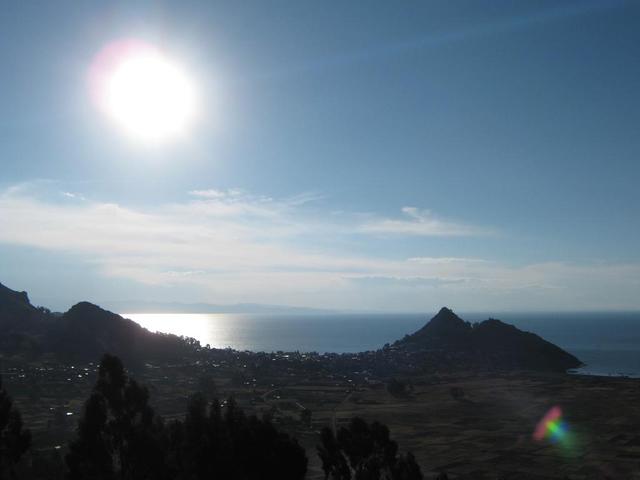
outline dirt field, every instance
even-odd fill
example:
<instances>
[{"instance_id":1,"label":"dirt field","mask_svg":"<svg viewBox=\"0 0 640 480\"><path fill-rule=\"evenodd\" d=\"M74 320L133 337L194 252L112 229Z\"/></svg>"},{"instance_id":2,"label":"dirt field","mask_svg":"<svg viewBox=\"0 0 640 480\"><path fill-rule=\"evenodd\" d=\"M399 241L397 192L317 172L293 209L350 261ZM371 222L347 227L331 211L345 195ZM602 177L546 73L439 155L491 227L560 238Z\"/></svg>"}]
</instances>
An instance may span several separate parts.
<instances>
[{"instance_id":1,"label":"dirt field","mask_svg":"<svg viewBox=\"0 0 640 480\"><path fill-rule=\"evenodd\" d=\"M225 372L219 372L215 379L221 399L231 394L248 413L271 413L280 426L297 436L307 449L310 459L308 479L324 478L316 452L319 431L323 426L338 427L354 416L387 424L401 451L413 452L428 479L445 470L451 479L640 479L640 380L566 375L524 373L411 377L413 387L405 397L393 397L382 384L357 383L344 378L305 379L286 376L271 379L268 385L233 385ZM91 375L81 378L72 387L68 383L34 380L29 384L19 378L9 378L7 384L33 433L38 448L64 447L73 433L92 382ZM168 418L182 415L189 395L199 385L188 368L162 369L137 378L150 388L152 402L159 413ZM567 433L561 442L536 441L531 437L537 423L554 405L562 408ZM304 425L299 412L306 408L312 411L312 424ZM458 395L452 395L452 389L458 388Z\"/></svg>"},{"instance_id":2,"label":"dirt field","mask_svg":"<svg viewBox=\"0 0 640 480\"><path fill-rule=\"evenodd\" d=\"M413 451L428 479L434 473L445 470L451 479L579 479L604 478L627 479L640 478L640 381L626 379L518 374L514 375L427 380L422 385L418 379L413 392L406 398L394 398L383 389L367 388L347 394L343 391L343 401L338 403L313 404L314 395L293 388L284 390L281 394L308 400L306 405L314 411L314 426L333 423L334 409L338 425L355 415L387 424L401 449ZM550 408L557 405L561 407L567 427L565 438L557 443L534 441L532 434L538 422ZM317 437L310 433L298 432L310 450L310 478L324 478L313 447ZM460 387L465 395L457 400L451 394L451 387Z\"/></svg>"}]
</instances>

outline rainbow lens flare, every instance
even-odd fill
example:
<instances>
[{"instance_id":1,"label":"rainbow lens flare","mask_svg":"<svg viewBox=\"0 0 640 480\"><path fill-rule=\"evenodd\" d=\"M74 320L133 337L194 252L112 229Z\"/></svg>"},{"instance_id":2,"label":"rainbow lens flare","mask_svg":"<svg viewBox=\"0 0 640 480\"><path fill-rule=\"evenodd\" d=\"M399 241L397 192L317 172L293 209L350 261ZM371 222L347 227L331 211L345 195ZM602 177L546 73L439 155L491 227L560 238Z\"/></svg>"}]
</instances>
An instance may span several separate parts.
<instances>
[{"instance_id":1,"label":"rainbow lens flare","mask_svg":"<svg viewBox=\"0 0 640 480\"><path fill-rule=\"evenodd\" d=\"M555 445L559 445L566 454L573 456L577 454L574 437L569 429L567 422L563 418L563 414L562 409L558 406L553 406L538 423L534 431L533 436L534 440L540 442L545 440Z\"/></svg>"}]
</instances>

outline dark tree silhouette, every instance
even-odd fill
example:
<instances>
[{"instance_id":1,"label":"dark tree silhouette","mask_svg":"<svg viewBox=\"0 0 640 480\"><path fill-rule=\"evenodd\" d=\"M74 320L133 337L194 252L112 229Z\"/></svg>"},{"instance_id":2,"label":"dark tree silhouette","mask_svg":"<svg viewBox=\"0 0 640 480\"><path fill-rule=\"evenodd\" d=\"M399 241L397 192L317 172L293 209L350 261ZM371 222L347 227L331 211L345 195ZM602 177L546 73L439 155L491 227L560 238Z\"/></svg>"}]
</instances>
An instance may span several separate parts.
<instances>
[{"instance_id":1,"label":"dark tree silhouette","mask_svg":"<svg viewBox=\"0 0 640 480\"><path fill-rule=\"evenodd\" d=\"M107 430L107 407L105 398L95 391L85 403L83 415L79 422L78 431L78 439L70 443L69 450L66 460L69 470L69 479L74 480L93 478L98 480L114 478L114 468L111 448L111 444Z\"/></svg>"},{"instance_id":2,"label":"dark tree silhouette","mask_svg":"<svg viewBox=\"0 0 640 480\"><path fill-rule=\"evenodd\" d=\"M358 417L352 419L348 427L341 427L336 437L331 429L325 427L321 433L321 444L318 449L326 479L337 480L348 480L352 478L359 480L419 480L423 478L420 468L412 454L398 455L398 447L396 442L391 440L388 427L378 422L370 424Z\"/></svg>"},{"instance_id":3,"label":"dark tree silhouette","mask_svg":"<svg viewBox=\"0 0 640 480\"><path fill-rule=\"evenodd\" d=\"M69 478L73 480L88 479L165 479L164 457L162 449L163 433L163 425L161 419L155 415L148 403L148 391L127 377L123 365L117 357L105 354L100 365L98 379L93 392L85 404L83 415L79 422L78 438L69 445L69 452L66 459L69 470Z\"/></svg>"},{"instance_id":4,"label":"dark tree silhouette","mask_svg":"<svg viewBox=\"0 0 640 480\"><path fill-rule=\"evenodd\" d=\"M423 476L419 465L411 452L407 452L407 453L399 456L394 469L394 474L393 478L397 480L419 480L423 478Z\"/></svg>"},{"instance_id":5,"label":"dark tree silhouette","mask_svg":"<svg viewBox=\"0 0 640 480\"><path fill-rule=\"evenodd\" d=\"M322 467L325 474L325 479L340 480L347 480L351 479L351 471L348 463L342 451L342 447L330 428L326 427L321 430L321 444L318 448L319 456L322 462Z\"/></svg>"},{"instance_id":6,"label":"dark tree silhouette","mask_svg":"<svg viewBox=\"0 0 640 480\"><path fill-rule=\"evenodd\" d=\"M306 474L307 460L304 449L288 434L278 431L269 420L245 415L231 398L223 408L217 400L209 404L204 394L196 394L190 399L184 421L173 421L166 426L149 405L148 391L128 377L121 362L117 357L105 354L100 365L98 378L93 392L87 401L79 423L77 439L70 444L66 459L69 480L194 480L220 478L230 478L244 480L264 480L275 478L286 480L302 480Z\"/></svg>"},{"instance_id":7,"label":"dark tree silhouette","mask_svg":"<svg viewBox=\"0 0 640 480\"><path fill-rule=\"evenodd\" d=\"M304 449L286 433L279 432L269 420L245 415L232 398L228 400L224 410L217 400L209 404L203 394L196 394L190 400L184 424L174 423L170 428L170 440L174 453L171 457L171 468L176 474L175 479L233 478L238 479L265 479L299 480L304 478L306 472L307 460Z\"/></svg>"},{"instance_id":8,"label":"dark tree silhouette","mask_svg":"<svg viewBox=\"0 0 640 480\"><path fill-rule=\"evenodd\" d=\"M23 428L23 424L20 413L13 405L12 400L2 386L2 378L0 375L0 479L10 479L15 478L15 469L21 458L31 445L31 435L29 430Z\"/></svg>"}]
</instances>

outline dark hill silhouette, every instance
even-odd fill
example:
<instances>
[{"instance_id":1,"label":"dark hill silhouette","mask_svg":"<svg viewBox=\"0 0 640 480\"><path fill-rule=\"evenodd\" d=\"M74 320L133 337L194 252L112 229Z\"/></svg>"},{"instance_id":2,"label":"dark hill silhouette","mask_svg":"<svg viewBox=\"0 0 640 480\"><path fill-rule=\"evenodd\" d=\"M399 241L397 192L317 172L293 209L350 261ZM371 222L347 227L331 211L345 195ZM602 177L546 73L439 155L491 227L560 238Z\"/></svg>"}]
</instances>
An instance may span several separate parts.
<instances>
[{"instance_id":1,"label":"dark hill silhouette","mask_svg":"<svg viewBox=\"0 0 640 480\"><path fill-rule=\"evenodd\" d=\"M406 340L411 340L411 344L416 344L436 349L441 349L449 347L466 347L470 346L470 338L469 333L471 325L460 318L450 309L443 307L425 326L413 334L406 337Z\"/></svg>"},{"instance_id":2,"label":"dark hill silhouette","mask_svg":"<svg viewBox=\"0 0 640 480\"><path fill-rule=\"evenodd\" d=\"M35 307L30 303L26 292L16 292L0 284L0 354L32 358L51 353L63 361L95 361L106 353L117 355L134 367L152 361L169 361L181 359L196 352L200 346L196 340L159 333L152 333L134 322L87 302L78 303L63 314L53 314L45 308ZM436 367L495 368L565 371L582 365L577 358L534 334L521 331L511 325L492 319L473 325L463 320L448 308L443 308L424 327L394 344L397 350L415 352ZM385 361L384 368L395 369L406 359L401 356L392 361Z\"/></svg>"},{"instance_id":3,"label":"dark hill silhouette","mask_svg":"<svg viewBox=\"0 0 640 480\"><path fill-rule=\"evenodd\" d=\"M131 365L136 366L148 361L177 359L192 353L199 345L195 340L178 337L174 335L150 332L131 320L127 319L87 302L78 303L62 315L52 313L45 308L33 306L30 302L27 293L14 291L0 284L0 327L2 331L0 338L0 353L8 355L18 355L31 358L46 353L52 353L61 359L76 361L97 361L104 353L113 353L128 361Z\"/></svg>"},{"instance_id":4,"label":"dark hill silhouette","mask_svg":"<svg viewBox=\"0 0 640 480\"><path fill-rule=\"evenodd\" d=\"M192 352L197 343L192 339L185 339L169 334L153 333L145 329L135 322L108 311L88 302L80 302L69 309L60 319L58 327L53 333L52 342L54 350L78 359L87 360L98 358L106 353L112 353L130 362L135 363L161 359L176 358Z\"/></svg>"},{"instance_id":5,"label":"dark hill silhouette","mask_svg":"<svg viewBox=\"0 0 640 480\"><path fill-rule=\"evenodd\" d=\"M563 371L581 366L581 362L574 356L553 344L532 333L522 331L514 326L495 319L489 319L476 324L466 322L445 306L426 325L416 332L395 343L396 347L414 351L421 350L461 354L480 365L486 365L499 368L516 368L536 370Z\"/></svg>"},{"instance_id":6,"label":"dark hill silhouette","mask_svg":"<svg viewBox=\"0 0 640 480\"><path fill-rule=\"evenodd\" d=\"M0 326L4 329L18 327L28 327L42 317L43 311L35 307L30 303L27 292L20 292L12 290L0 283Z\"/></svg>"},{"instance_id":7,"label":"dark hill silhouette","mask_svg":"<svg viewBox=\"0 0 640 480\"><path fill-rule=\"evenodd\" d=\"M48 310L34 307L29 301L27 293L11 290L0 283L0 352L11 355L18 354L25 355L29 357L37 355L41 352L42 336L46 328L46 320L50 314Z\"/></svg>"}]
</instances>

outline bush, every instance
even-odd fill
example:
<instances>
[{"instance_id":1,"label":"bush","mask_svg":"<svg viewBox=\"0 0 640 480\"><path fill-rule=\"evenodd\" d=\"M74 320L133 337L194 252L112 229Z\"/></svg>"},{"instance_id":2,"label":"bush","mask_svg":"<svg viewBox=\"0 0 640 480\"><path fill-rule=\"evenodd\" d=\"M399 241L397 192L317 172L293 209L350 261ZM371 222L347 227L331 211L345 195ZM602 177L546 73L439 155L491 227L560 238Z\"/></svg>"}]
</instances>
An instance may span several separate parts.
<instances>
[{"instance_id":1,"label":"bush","mask_svg":"<svg viewBox=\"0 0 640 480\"><path fill-rule=\"evenodd\" d=\"M405 383L400 381L395 378L391 378L387 384L387 391L393 396L398 397L402 397L407 395L407 387Z\"/></svg>"}]
</instances>

